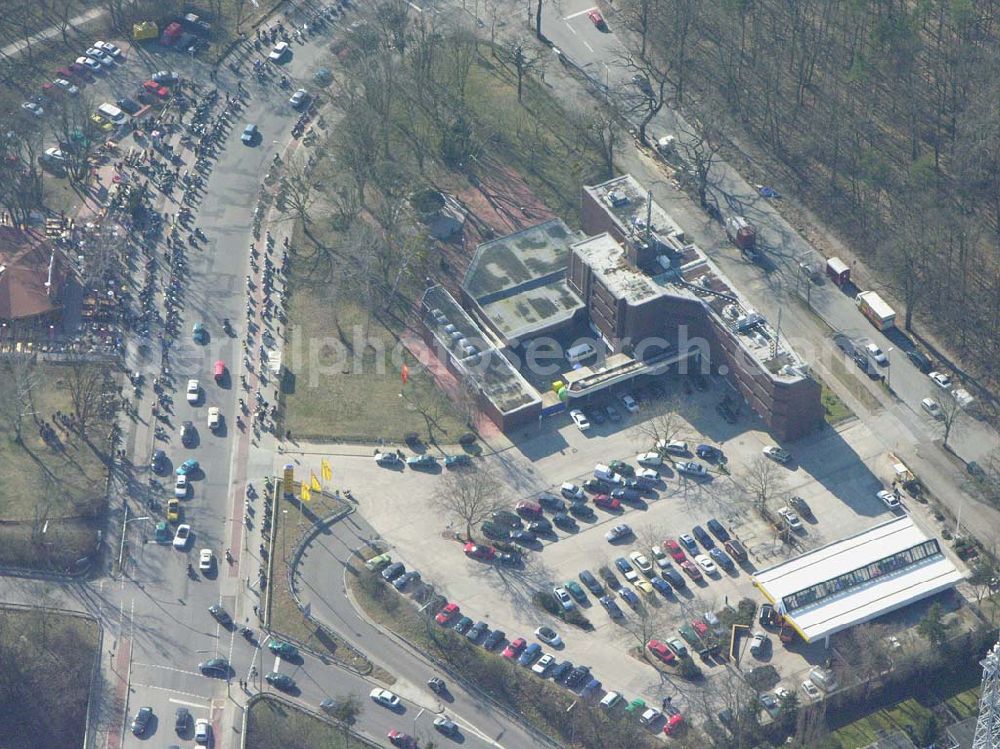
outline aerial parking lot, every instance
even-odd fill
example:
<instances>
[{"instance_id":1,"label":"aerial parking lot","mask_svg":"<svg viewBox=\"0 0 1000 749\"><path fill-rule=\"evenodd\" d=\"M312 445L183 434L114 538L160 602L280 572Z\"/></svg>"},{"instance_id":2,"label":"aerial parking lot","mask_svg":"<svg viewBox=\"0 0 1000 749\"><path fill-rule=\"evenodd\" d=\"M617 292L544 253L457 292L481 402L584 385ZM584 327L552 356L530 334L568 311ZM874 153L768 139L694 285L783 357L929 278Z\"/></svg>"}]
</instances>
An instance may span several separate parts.
<instances>
[{"instance_id":1,"label":"aerial parking lot","mask_svg":"<svg viewBox=\"0 0 1000 749\"><path fill-rule=\"evenodd\" d=\"M446 468L392 470L369 458L351 458L349 469L364 513L388 543L393 560L419 572L468 617L533 643L538 626L554 628L564 644L557 648L541 644L559 660L587 665L607 689L656 701L683 694L687 687L665 655L639 660L640 640L676 641L683 626L713 625L715 613L746 598L766 602L750 581L753 572L890 519L895 512L875 496L888 482L884 448L859 421L839 431L828 429L787 449L790 455L766 456L776 442L746 417L731 425L713 409L725 386L717 381L704 391L685 395L670 443L656 450L658 409L673 401L634 394L638 404L631 413L618 394L600 406L614 405L621 418L595 423L596 405L584 408L591 426L583 430L565 413L514 436L514 446L454 471L492 471L499 480L507 511L474 532L478 547L464 554L464 523L446 517L436 497L450 485ZM742 648L741 666L773 664L789 688L796 689L810 667L826 659L823 644L783 646L772 629L769 646L754 654L747 639ZM591 631L561 621L538 605L539 592L560 596L563 607L577 609L593 624ZM486 552L502 535L522 549L521 564L508 565ZM763 521L754 477L763 470L769 477L766 505L773 522ZM607 476L616 469L623 477L660 474L634 487ZM707 476L686 475L677 468L692 461L707 468ZM725 669L711 662L698 662L709 682ZM571 512L572 497L583 498Z\"/></svg>"}]
</instances>

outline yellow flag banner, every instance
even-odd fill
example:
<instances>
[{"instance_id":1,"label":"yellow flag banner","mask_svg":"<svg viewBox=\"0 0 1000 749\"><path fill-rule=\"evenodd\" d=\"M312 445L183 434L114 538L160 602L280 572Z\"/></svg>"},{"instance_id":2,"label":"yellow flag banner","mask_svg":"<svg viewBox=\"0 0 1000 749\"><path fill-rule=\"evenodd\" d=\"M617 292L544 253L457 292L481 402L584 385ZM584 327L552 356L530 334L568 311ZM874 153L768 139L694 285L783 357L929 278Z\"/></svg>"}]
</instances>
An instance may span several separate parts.
<instances>
[{"instance_id":1,"label":"yellow flag banner","mask_svg":"<svg viewBox=\"0 0 1000 749\"><path fill-rule=\"evenodd\" d=\"M310 482L310 488L314 491L318 492L322 490L322 486L317 478L314 473L310 472L311 479Z\"/></svg>"},{"instance_id":2,"label":"yellow flag banner","mask_svg":"<svg viewBox=\"0 0 1000 749\"><path fill-rule=\"evenodd\" d=\"M308 484L303 481L300 486L300 496L301 500L305 502L309 502L311 498L311 492Z\"/></svg>"},{"instance_id":3,"label":"yellow flag banner","mask_svg":"<svg viewBox=\"0 0 1000 749\"><path fill-rule=\"evenodd\" d=\"M321 473L323 480L328 481L332 480L332 468L330 464L326 459L321 459Z\"/></svg>"}]
</instances>

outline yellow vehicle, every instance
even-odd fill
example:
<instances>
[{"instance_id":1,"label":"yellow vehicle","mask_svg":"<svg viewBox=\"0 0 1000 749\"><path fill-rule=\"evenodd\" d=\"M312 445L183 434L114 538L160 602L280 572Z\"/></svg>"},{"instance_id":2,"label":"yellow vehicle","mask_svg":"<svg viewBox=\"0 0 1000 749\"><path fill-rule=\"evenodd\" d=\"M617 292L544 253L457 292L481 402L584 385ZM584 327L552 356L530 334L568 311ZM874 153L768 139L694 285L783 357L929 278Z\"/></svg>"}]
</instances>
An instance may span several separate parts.
<instances>
[{"instance_id":1,"label":"yellow vehicle","mask_svg":"<svg viewBox=\"0 0 1000 749\"><path fill-rule=\"evenodd\" d=\"M90 119L94 124L97 127L104 132L110 132L114 127L112 124L96 113L91 115Z\"/></svg>"},{"instance_id":2,"label":"yellow vehicle","mask_svg":"<svg viewBox=\"0 0 1000 749\"><path fill-rule=\"evenodd\" d=\"M180 519L180 504L178 499L170 499L167 504L166 517L169 522L174 523L178 522Z\"/></svg>"},{"instance_id":3,"label":"yellow vehicle","mask_svg":"<svg viewBox=\"0 0 1000 749\"><path fill-rule=\"evenodd\" d=\"M133 25L133 39L138 41L157 38L159 35L158 25L151 21L144 21Z\"/></svg>"}]
</instances>

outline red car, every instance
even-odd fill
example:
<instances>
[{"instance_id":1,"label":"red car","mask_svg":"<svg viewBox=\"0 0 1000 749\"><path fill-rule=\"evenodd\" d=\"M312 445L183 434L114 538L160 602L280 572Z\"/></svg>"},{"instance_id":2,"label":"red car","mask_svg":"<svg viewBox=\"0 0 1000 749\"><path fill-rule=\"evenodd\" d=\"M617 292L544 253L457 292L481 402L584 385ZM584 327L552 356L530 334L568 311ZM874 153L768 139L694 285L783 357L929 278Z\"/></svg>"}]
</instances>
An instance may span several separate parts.
<instances>
[{"instance_id":1,"label":"red car","mask_svg":"<svg viewBox=\"0 0 1000 749\"><path fill-rule=\"evenodd\" d=\"M696 618L691 621L692 626L695 630L699 636L703 636L707 633L709 628L707 624L702 618Z\"/></svg>"},{"instance_id":2,"label":"red car","mask_svg":"<svg viewBox=\"0 0 1000 749\"><path fill-rule=\"evenodd\" d=\"M519 637L509 643L502 652L503 657L509 660L513 660L517 658L525 648L526 644L525 639Z\"/></svg>"},{"instance_id":3,"label":"red car","mask_svg":"<svg viewBox=\"0 0 1000 749\"><path fill-rule=\"evenodd\" d=\"M488 561L493 559L495 555L495 550L493 547L467 542L464 547L464 552L468 557L484 561Z\"/></svg>"},{"instance_id":4,"label":"red car","mask_svg":"<svg viewBox=\"0 0 1000 749\"><path fill-rule=\"evenodd\" d=\"M659 658L663 662L668 664L673 663L676 659L675 655L666 644L656 639L652 639L647 644L647 649Z\"/></svg>"},{"instance_id":5,"label":"red car","mask_svg":"<svg viewBox=\"0 0 1000 749\"><path fill-rule=\"evenodd\" d=\"M606 27L605 20L600 12L596 10L592 10L587 13L588 18L590 19L596 28L602 30Z\"/></svg>"},{"instance_id":6,"label":"red car","mask_svg":"<svg viewBox=\"0 0 1000 749\"><path fill-rule=\"evenodd\" d=\"M460 611L458 604L448 602L443 608L435 617L435 621L439 624L444 625L449 623Z\"/></svg>"},{"instance_id":7,"label":"red car","mask_svg":"<svg viewBox=\"0 0 1000 749\"><path fill-rule=\"evenodd\" d=\"M161 98L166 98L169 94L169 90L152 80L147 80L142 84L144 89L156 95Z\"/></svg>"},{"instance_id":8,"label":"red car","mask_svg":"<svg viewBox=\"0 0 1000 749\"><path fill-rule=\"evenodd\" d=\"M682 715L678 713L674 713L668 717L663 729L663 733L666 735L671 735L678 730L683 721Z\"/></svg>"},{"instance_id":9,"label":"red car","mask_svg":"<svg viewBox=\"0 0 1000 749\"><path fill-rule=\"evenodd\" d=\"M606 494L599 494L594 496L594 504L605 509L612 510L619 510L621 507L621 501Z\"/></svg>"},{"instance_id":10,"label":"red car","mask_svg":"<svg viewBox=\"0 0 1000 749\"><path fill-rule=\"evenodd\" d=\"M73 77L73 73L68 67L62 67L56 70L55 78L59 78L68 79Z\"/></svg>"},{"instance_id":11,"label":"red car","mask_svg":"<svg viewBox=\"0 0 1000 749\"><path fill-rule=\"evenodd\" d=\"M417 745L415 740L409 735L398 730L394 729L388 732L387 737L389 741L393 746L400 747L403 749L415 749Z\"/></svg>"},{"instance_id":12,"label":"red car","mask_svg":"<svg viewBox=\"0 0 1000 749\"><path fill-rule=\"evenodd\" d=\"M664 542L664 546L675 561L681 563L687 559L684 551L676 541L672 539L666 539Z\"/></svg>"},{"instance_id":13,"label":"red car","mask_svg":"<svg viewBox=\"0 0 1000 749\"><path fill-rule=\"evenodd\" d=\"M699 581L703 579L701 571L689 560L685 560L679 564L682 569L692 580Z\"/></svg>"},{"instance_id":14,"label":"red car","mask_svg":"<svg viewBox=\"0 0 1000 749\"><path fill-rule=\"evenodd\" d=\"M539 504L528 501L521 501L516 506L516 512L523 517L532 518L537 518L541 517L543 513L542 508Z\"/></svg>"}]
</instances>

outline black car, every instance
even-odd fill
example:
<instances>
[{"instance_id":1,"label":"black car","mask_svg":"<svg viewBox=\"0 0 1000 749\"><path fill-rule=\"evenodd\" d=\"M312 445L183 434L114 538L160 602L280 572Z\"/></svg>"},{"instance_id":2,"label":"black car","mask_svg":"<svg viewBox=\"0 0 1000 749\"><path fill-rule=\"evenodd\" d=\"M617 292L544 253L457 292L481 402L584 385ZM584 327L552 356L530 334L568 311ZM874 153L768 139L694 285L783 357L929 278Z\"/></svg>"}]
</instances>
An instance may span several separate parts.
<instances>
[{"instance_id":1,"label":"black car","mask_svg":"<svg viewBox=\"0 0 1000 749\"><path fill-rule=\"evenodd\" d=\"M611 570L605 567L600 570L600 575L604 580L606 585L613 590L617 590L621 584L619 580Z\"/></svg>"},{"instance_id":2,"label":"black car","mask_svg":"<svg viewBox=\"0 0 1000 749\"><path fill-rule=\"evenodd\" d=\"M506 510L499 510L491 514L493 522L511 529L518 530L524 528L523 523L520 517L514 513Z\"/></svg>"},{"instance_id":3,"label":"black car","mask_svg":"<svg viewBox=\"0 0 1000 749\"><path fill-rule=\"evenodd\" d=\"M620 488L612 491L610 496L623 502L636 502L640 501L641 497L640 493L636 489L630 488Z\"/></svg>"},{"instance_id":4,"label":"black car","mask_svg":"<svg viewBox=\"0 0 1000 749\"><path fill-rule=\"evenodd\" d=\"M775 610L772 604L766 603L761 606L759 613L759 622L761 626L768 627L773 626L775 619Z\"/></svg>"},{"instance_id":5,"label":"black car","mask_svg":"<svg viewBox=\"0 0 1000 749\"><path fill-rule=\"evenodd\" d=\"M232 626L232 620L229 614L219 605L213 605L208 608L210 614L221 624L226 627Z\"/></svg>"},{"instance_id":6,"label":"black car","mask_svg":"<svg viewBox=\"0 0 1000 749\"><path fill-rule=\"evenodd\" d=\"M590 676L590 671L589 667L583 666L578 666L571 671L569 675L565 679L565 684L568 688L573 689L583 685Z\"/></svg>"},{"instance_id":7,"label":"black car","mask_svg":"<svg viewBox=\"0 0 1000 749\"><path fill-rule=\"evenodd\" d=\"M510 528L502 524L492 521L485 521L481 527L482 533L489 538L498 541L505 541L509 540L510 534Z\"/></svg>"},{"instance_id":8,"label":"black car","mask_svg":"<svg viewBox=\"0 0 1000 749\"><path fill-rule=\"evenodd\" d=\"M552 521L554 525L565 530L570 531L576 530L577 524L575 520L568 514L561 512L554 515Z\"/></svg>"},{"instance_id":9,"label":"black car","mask_svg":"<svg viewBox=\"0 0 1000 749\"><path fill-rule=\"evenodd\" d=\"M224 678L229 675L229 664L227 660L223 658L214 658L199 664L199 669L205 676L214 676Z\"/></svg>"},{"instance_id":10,"label":"black car","mask_svg":"<svg viewBox=\"0 0 1000 749\"><path fill-rule=\"evenodd\" d=\"M906 352L906 355L915 366L923 373L929 373L933 366L932 360L926 355L918 349L914 348Z\"/></svg>"},{"instance_id":11,"label":"black car","mask_svg":"<svg viewBox=\"0 0 1000 749\"><path fill-rule=\"evenodd\" d=\"M495 559L498 563L508 566L513 566L511 567L519 566L522 562L520 554L512 552L497 552Z\"/></svg>"},{"instance_id":12,"label":"black car","mask_svg":"<svg viewBox=\"0 0 1000 749\"><path fill-rule=\"evenodd\" d=\"M139 708L131 724L131 729L134 735L139 736L143 736L153 716L153 708L146 706Z\"/></svg>"},{"instance_id":13,"label":"black car","mask_svg":"<svg viewBox=\"0 0 1000 749\"><path fill-rule=\"evenodd\" d=\"M185 707L177 707L175 714L175 729L178 734L182 734L186 732L188 726L191 720L191 716L189 710Z\"/></svg>"},{"instance_id":14,"label":"black car","mask_svg":"<svg viewBox=\"0 0 1000 749\"><path fill-rule=\"evenodd\" d=\"M151 470L155 473L160 473L164 468L167 460L165 451L161 449L156 449L153 453L151 461Z\"/></svg>"},{"instance_id":15,"label":"black car","mask_svg":"<svg viewBox=\"0 0 1000 749\"><path fill-rule=\"evenodd\" d=\"M588 492L596 494L608 494L612 488L607 482L599 479L587 479L582 484L583 489Z\"/></svg>"},{"instance_id":16,"label":"black car","mask_svg":"<svg viewBox=\"0 0 1000 749\"><path fill-rule=\"evenodd\" d=\"M135 115L142 107L140 104L129 98L121 98L123 99L118 99L116 103L119 108L130 115Z\"/></svg>"},{"instance_id":17,"label":"black car","mask_svg":"<svg viewBox=\"0 0 1000 749\"><path fill-rule=\"evenodd\" d=\"M484 639L482 644L483 648L489 651L495 650L505 639L505 633L501 630L497 629L490 632Z\"/></svg>"},{"instance_id":18,"label":"black car","mask_svg":"<svg viewBox=\"0 0 1000 749\"><path fill-rule=\"evenodd\" d=\"M283 691L289 691L295 688L295 682L289 675L278 672L270 672L265 676L265 680L274 687Z\"/></svg>"},{"instance_id":19,"label":"black car","mask_svg":"<svg viewBox=\"0 0 1000 749\"><path fill-rule=\"evenodd\" d=\"M713 518L707 521L706 525L708 529L719 541L724 542L729 540L730 536L728 532L718 519Z\"/></svg>"},{"instance_id":20,"label":"black car","mask_svg":"<svg viewBox=\"0 0 1000 749\"><path fill-rule=\"evenodd\" d=\"M621 417L620 413L613 405L609 404L605 408L608 418L613 422L620 422L622 417Z\"/></svg>"},{"instance_id":21,"label":"black car","mask_svg":"<svg viewBox=\"0 0 1000 749\"><path fill-rule=\"evenodd\" d=\"M686 582L683 576L672 566L670 566L661 570L661 576L676 589L686 588Z\"/></svg>"},{"instance_id":22,"label":"black car","mask_svg":"<svg viewBox=\"0 0 1000 749\"><path fill-rule=\"evenodd\" d=\"M554 681L559 682L565 678L572 672L574 665L569 661L564 661L553 667L549 674L553 679Z\"/></svg>"},{"instance_id":23,"label":"black car","mask_svg":"<svg viewBox=\"0 0 1000 749\"><path fill-rule=\"evenodd\" d=\"M552 532L552 523L548 519L542 518L529 522L528 531L537 534L548 534Z\"/></svg>"},{"instance_id":24,"label":"black car","mask_svg":"<svg viewBox=\"0 0 1000 749\"><path fill-rule=\"evenodd\" d=\"M386 582L392 582L401 576L406 572L404 563L396 562L389 565L384 569L382 570L381 575Z\"/></svg>"},{"instance_id":25,"label":"black car","mask_svg":"<svg viewBox=\"0 0 1000 749\"><path fill-rule=\"evenodd\" d=\"M476 642L488 632L488 626L486 622L482 621L477 621L466 633L467 639L473 642Z\"/></svg>"},{"instance_id":26,"label":"black car","mask_svg":"<svg viewBox=\"0 0 1000 749\"><path fill-rule=\"evenodd\" d=\"M551 494L546 493L540 495L537 499L538 504L542 506L545 509L557 513L565 511L566 507L566 503L562 499Z\"/></svg>"},{"instance_id":27,"label":"black car","mask_svg":"<svg viewBox=\"0 0 1000 749\"><path fill-rule=\"evenodd\" d=\"M639 492L644 488L642 483L636 478L623 478L621 485L624 489L631 490Z\"/></svg>"},{"instance_id":28,"label":"black car","mask_svg":"<svg viewBox=\"0 0 1000 749\"><path fill-rule=\"evenodd\" d=\"M700 525L696 525L692 530L694 536L706 550L713 548L715 545L714 541L711 537Z\"/></svg>"},{"instance_id":29,"label":"black car","mask_svg":"<svg viewBox=\"0 0 1000 749\"><path fill-rule=\"evenodd\" d=\"M591 422L598 425L605 423L606 419L603 411L598 407L593 408L587 408L586 413Z\"/></svg>"},{"instance_id":30,"label":"black car","mask_svg":"<svg viewBox=\"0 0 1000 749\"><path fill-rule=\"evenodd\" d=\"M533 545L537 543L537 536L533 532L526 530L516 530L512 532L510 537L513 542L525 545Z\"/></svg>"},{"instance_id":31,"label":"black car","mask_svg":"<svg viewBox=\"0 0 1000 749\"><path fill-rule=\"evenodd\" d=\"M189 421L183 421L181 429L181 441L184 446L188 446L194 441L195 432L193 422Z\"/></svg>"},{"instance_id":32,"label":"black car","mask_svg":"<svg viewBox=\"0 0 1000 749\"><path fill-rule=\"evenodd\" d=\"M714 446L706 444L699 444L696 449L696 455L700 458L709 462L715 462L719 460L723 457L722 451L718 448Z\"/></svg>"},{"instance_id":33,"label":"black car","mask_svg":"<svg viewBox=\"0 0 1000 749\"><path fill-rule=\"evenodd\" d=\"M453 629L460 634L466 634L473 625L473 620L467 616L463 616L454 624Z\"/></svg>"},{"instance_id":34,"label":"black car","mask_svg":"<svg viewBox=\"0 0 1000 749\"><path fill-rule=\"evenodd\" d=\"M594 595L599 597L604 594L604 589L600 582L596 578L589 570L584 570L579 573L579 578L584 584Z\"/></svg>"},{"instance_id":35,"label":"black car","mask_svg":"<svg viewBox=\"0 0 1000 749\"><path fill-rule=\"evenodd\" d=\"M569 508L569 512L574 516L587 519L595 517L595 512L588 504L573 502Z\"/></svg>"},{"instance_id":36,"label":"black car","mask_svg":"<svg viewBox=\"0 0 1000 749\"><path fill-rule=\"evenodd\" d=\"M808 518L814 517L810 507L802 497L798 496L793 496L789 498L789 504L801 515Z\"/></svg>"}]
</instances>

